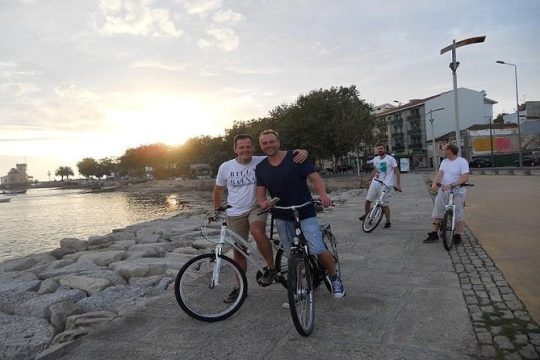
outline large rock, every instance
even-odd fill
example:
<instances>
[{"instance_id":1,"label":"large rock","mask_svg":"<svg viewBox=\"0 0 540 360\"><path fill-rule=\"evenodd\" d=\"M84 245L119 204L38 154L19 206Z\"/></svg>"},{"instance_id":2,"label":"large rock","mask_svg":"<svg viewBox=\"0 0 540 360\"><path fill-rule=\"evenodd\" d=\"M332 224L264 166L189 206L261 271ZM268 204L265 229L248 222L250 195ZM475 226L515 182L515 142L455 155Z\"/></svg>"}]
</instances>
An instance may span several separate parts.
<instances>
[{"instance_id":1,"label":"large rock","mask_svg":"<svg viewBox=\"0 0 540 360\"><path fill-rule=\"evenodd\" d=\"M22 292L10 291L0 292L0 312L8 314L14 314L18 306L23 303L32 299L39 297L39 294L35 292Z\"/></svg>"},{"instance_id":2,"label":"large rock","mask_svg":"<svg viewBox=\"0 0 540 360\"><path fill-rule=\"evenodd\" d=\"M113 230L113 233L109 235L109 236L113 238L115 242L125 241L129 241L133 240L134 242L135 234L136 233L129 231L120 231L114 232Z\"/></svg>"},{"instance_id":3,"label":"large rock","mask_svg":"<svg viewBox=\"0 0 540 360\"><path fill-rule=\"evenodd\" d=\"M53 293L58 289L59 285L58 281L54 279L47 279L42 282L38 291L39 294L42 294Z\"/></svg>"},{"instance_id":4,"label":"large rock","mask_svg":"<svg viewBox=\"0 0 540 360\"><path fill-rule=\"evenodd\" d=\"M123 260L127 254L123 251L98 251L94 252L90 252L86 253L79 257L78 262L85 262L90 261L94 263L99 266L107 266L111 263Z\"/></svg>"},{"instance_id":5,"label":"large rock","mask_svg":"<svg viewBox=\"0 0 540 360\"><path fill-rule=\"evenodd\" d=\"M88 241L82 240L75 238L65 238L60 241L60 247L66 249L68 249L76 251L82 251L87 249L89 245Z\"/></svg>"},{"instance_id":6,"label":"large rock","mask_svg":"<svg viewBox=\"0 0 540 360\"><path fill-rule=\"evenodd\" d=\"M33 273L25 271L8 271L4 272L0 272L0 281L4 282L5 281L17 280L20 281L29 281L38 279L38 277Z\"/></svg>"},{"instance_id":7,"label":"large rock","mask_svg":"<svg viewBox=\"0 0 540 360\"><path fill-rule=\"evenodd\" d=\"M50 306L59 302L66 301L74 303L86 297L88 295L83 290L75 290L60 291L54 292L56 293L42 295L31 299L15 307L15 314L26 316L37 317L49 319L50 315Z\"/></svg>"},{"instance_id":8,"label":"large rock","mask_svg":"<svg viewBox=\"0 0 540 360\"><path fill-rule=\"evenodd\" d=\"M91 248L100 248L107 247L115 241L114 237L110 235L107 235L103 236L90 236L88 240L88 247Z\"/></svg>"},{"instance_id":9,"label":"large rock","mask_svg":"<svg viewBox=\"0 0 540 360\"><path fill-rule=\"evenodd\" d=\"M95 278L84 276L67 275L59 278L60 285L67 286L74 289L79 289L84 291L92 296L113 284L107 279L101 278Z\"/></svg>"},{"instance_id":10,"label":"large rock","mask_svg":"<svg viewBox=\"0 0 540 360\"><path fill-rule=\"evenodd\" d=\"M108 267L115 271L123 278L127 280L133 277L143 277L164 274L167 269L174 269L179 270L189 258L187 256L179 255L170 256L170 253L164 258L140 258L113 263Z\"/></svg>"},{"instance_id":11,"label":"large rock","mask_svg":"<svg viewBox=\"0 0 540 360\"><path fill-rule=\"evenodd\" d=\"M109 246L110 249L113 250L127 250L132 246L136 244L135 240L131 239L132 240L121 240L114 243Z\"/></svg>"},{"instance_id":12,"label":"large rock","mask_svg":"<svg viewBox=\"0 0 540 360\"><path fill-rule=\"evenodd\" d=\"M33 359L37 354L45 349L52 340L56 332L53 326L44 319L23 316L11 315L0 313L0 358L5 359Z\"/></svg>"},{"instance_id":13,"label":"large rock","mask_svg":"<svg viewBox=\"0 0 540 360\"><path fill-rule=\"evenodd\" d=\"M78 315L73 315L68 317L66 324L66 330L73 330L79 328L91 328L106 321L110 321L116 318L117 316L116 312L110 311L96 311Z\"/></svg>"},{"instance_id":14,"label":"large rock","mask_svg":"<svg viewBox=\"0 0 540 360\"><path fill-rule=\"evenodd\" d=\"M56 259L52 256L43 252L38 254L30 255L25 257L6 261L0 264L0 272L13 271L22 271L27 270L36 266L45 264L50 263Z\"/></svg>"},{"instance_id":15,"label":"large rock","mask_svg":"<svg viewBox=\"0 0 540 360\"><path fill-rule=\"evenodd\" d=\"M117 312L122 309L135 307L145 303L148 299L144 297L159 295L158 290L153 287L147 288L143 287L123 285L110 287L95 295L81 300L77 303L84 313L98 311L113 311Z\"/></svg>"},{"instance_id":16,"label":"large rock","mask_svg":"<svg viewBox=\"0 0 540 360\"><path fill-rule=\"evenodd\" d=\"M13 292L17 293L29 291L35 291L39 289L41 281L39 280L32 280L28 281L13 281L0 283L0 293L7 292Z\"/></svg>"},{"instance_id":17,"label":"large rock","mask_svg":"<svg viewBox=\"0 0 540 360\"><path fill-rule=\"evenodd\" d=\"M130 247L126 257L128 259L140 258L145 257L163 257L167 251L167 244L153 243L155 244L140 244Z\"/></svg>"},{"instance_id":18,"label":"large rock","mask_svg":"<svg viewBox=\"0 0 540 360\"><path fill-rule=\"evenodd\" d=\"M161 234L161 229L154 227L146 227L148 228L143 228L136 231L136 235L135 239L136 243L140 244L143 243L157 243Z\"/></svg>"},{"instance_id":19,"label":"large rock","mask_svg":"<svg viewBox=\"0 0 540 360\"><path fill-rule=\"evenodd\" d=\"M50 306L50 322L58 331L62 331L65 329L66 321L68 317L74 314L78 314L82 311L79 306L71 302L62 301L62 302L57 303Z\"/></svg>"},{"instance_id":20,"label":"large rock","mask_svg":"<svg viewBox=\"0 0 540 360\"><path fill-rule=\"evenodd\" d=\"M87 273L95 270L102 269L92 261L78 261L74 263L58 269L48 270L43 271L38 275L40 279L45 279L57 277L65 275L78 275Z\"/></svg>"}]
</instances>

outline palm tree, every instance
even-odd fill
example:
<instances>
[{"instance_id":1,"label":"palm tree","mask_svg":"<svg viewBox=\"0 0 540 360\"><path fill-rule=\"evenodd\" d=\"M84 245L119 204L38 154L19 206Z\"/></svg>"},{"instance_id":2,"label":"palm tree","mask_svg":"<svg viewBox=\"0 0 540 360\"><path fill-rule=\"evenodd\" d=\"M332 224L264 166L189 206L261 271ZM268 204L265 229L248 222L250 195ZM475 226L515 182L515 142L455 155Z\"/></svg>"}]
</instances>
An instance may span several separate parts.
<instances>
[{"instance_id":1,"label":"palm tree","mask_svg":"<svg viewBox=\"0 0 540 360\"><path fill-rule=\"evenodd\" d=\"M60 166L55 172L55 176L61 176L61 180L62 182L65 175L67 180L68 178L69 180L69 175L72 175L73 177L74 173L70 166Z\"/></svg>"}]
</instances>

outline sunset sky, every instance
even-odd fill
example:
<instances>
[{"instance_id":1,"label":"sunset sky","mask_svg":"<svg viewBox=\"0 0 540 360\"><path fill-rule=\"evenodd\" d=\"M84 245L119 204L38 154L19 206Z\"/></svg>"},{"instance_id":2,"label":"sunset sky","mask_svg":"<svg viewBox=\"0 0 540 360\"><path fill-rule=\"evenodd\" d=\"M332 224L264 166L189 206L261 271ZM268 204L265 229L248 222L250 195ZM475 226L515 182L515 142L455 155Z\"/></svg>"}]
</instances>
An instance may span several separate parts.
<instances>
[{"instance_id":1,"label":"sunset sky","mask_svg":"<svg viewBox=\"0 0 540 360\"><path fill-rule=\"evenodd\" d=\"M416 1L230 0L0 0L0 175L4 176L16 163L27 162L29 174L40 180L47 180L47 170L53 171L59 166L71 166L76 172L76 163L84 157L100 158L120 155L129 147L159 142L178 145L190 137L201 135L219 135L236 120L247 120L265 116L277 105L293 102L300 94L321 88L356 85L362 98L375 105L426 97L452 89L449 53L439 55L440 49L457 40L486 34L486 42L458 48L458 86L486 92L488 97L499 102L494 108L494 114L515 111L515 85L513 67L494 63L500 59L518 65L520 101L540 100L540 49L537 38L540 33L540 0L500 1L496 0Z\"/></svg>"}]
</instances>

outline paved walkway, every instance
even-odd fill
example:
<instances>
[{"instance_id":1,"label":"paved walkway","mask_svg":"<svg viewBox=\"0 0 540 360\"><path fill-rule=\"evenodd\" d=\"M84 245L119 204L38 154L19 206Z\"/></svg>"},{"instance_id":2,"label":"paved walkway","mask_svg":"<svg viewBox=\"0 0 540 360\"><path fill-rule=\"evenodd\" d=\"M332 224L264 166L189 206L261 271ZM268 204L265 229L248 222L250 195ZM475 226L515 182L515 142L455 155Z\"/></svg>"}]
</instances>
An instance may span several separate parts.
<instances>
[{"instance_id":1,"label":"paved walkway","mask_svg":"<svg viewBox=\"0 0 540 360\"><path fill-rule=\"evenodd\" d=\"M347 297L334 300L322 287L316 295L316 331L307 339L296 333L288 310L281 307L287 296L281 286L262 288L255 285L253 272L247 275L250 283L249 295L239 312L227 320L217 323L205 323L190 318L177 306L172 291L134 314L108 324L71 344L62 358L71 359L220 359L311 359L326 358L349 359L430 359L505 358L538 358L540 346L538 326L531 320L523 320L528 314L496 265L468 231L464 245L450 257L440 242L426 245L422 241L430 224L432 202L425 185L423 175L408 174L402 176L403 194L394 194L392 207L393 227L389 229L378 228L371 234L364 234L357 219L364 200L364 192L360 191L321 216L321 222L331 222L340 244L339 248ZM523 326L510 331L507 325L517 322Z\"/></svg>"}]
</instances>

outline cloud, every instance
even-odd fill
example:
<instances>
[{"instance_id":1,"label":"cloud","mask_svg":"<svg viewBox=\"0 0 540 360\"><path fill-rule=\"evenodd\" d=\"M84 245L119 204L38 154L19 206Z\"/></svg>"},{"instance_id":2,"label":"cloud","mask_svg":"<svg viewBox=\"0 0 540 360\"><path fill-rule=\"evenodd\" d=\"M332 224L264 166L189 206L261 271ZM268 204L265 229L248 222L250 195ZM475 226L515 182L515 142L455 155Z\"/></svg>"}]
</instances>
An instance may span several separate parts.
<instances>
[{"instance_id":1,"label":"cloud","mask_svg":"<svg viewBox=\"0 0 540 360\"><path fill-rule=\"evenodd\" d=\"M94 15L94 28L106 35L110 35L127 34L137 36L164 37L179 37L183 34L182 30L178 29L169 10L160 8L152 8L153 0L101 0L100 4L101 14Z\"/></svg>"},{"instance_id":2,"label":"cloud","mask_svg":"<svg viewBox=\"0 0 540 360\"><path fill-rule=\"evenodd\" d=\"M13 106L9 110L2 112L0 119L3 130L10 129L24 129L42 131L59 130L87 131L102 127L104 116L102 98L98 95L86 89L70 84L65 84L55 87L50 93L36 87L32 87L11 102ZM45 92L49 96L42 96Z\"/></svg>"},{"instance_id":3,"label":"cloud","mask_svg":"<svg viewBox=\"0 0 540 360\"><path fill-rule=\"evenodd\" d=\"M221 8L222 4L222 0L183 0L183 4L188 14L194 15L198 15L202 17L206 17L209 13L217 9Z\"/></svg>"},{"instance_id":4,"label":"cloud","mask_svg":"<svg viewBox=\"0 0 540 360\"><path fill-rule=\"evenodd\" d=\"M240 21L244 19L244 17L242 14L235 12L231 9L226 9L228 10L221 10L216 12L213 17L213 21L217 23L232 22L236 22Z\"/></svg>"},{"instance_id":5,"label":"cloud","mask_svg":"<svg viewBox=\"0 0 540 360\"><path fill-rule=\"evenodd\" d=\"M233 29L227 28L219 28L213 27L206 31L211 38L212 39L203 39L199 40L199 46L202 48L209 47L212 43L219 48L228 52L237 49L239 45L239 37Z\"/></svg>"},{"instance_id":6,"label":"cloud","mask_svg":"<svg viewBox=\"0 0 540 360\"><path fill-rule=\"evenodd\" d=\"M184 70L192 66L193 65L189 63L171 64L164 64L156 62L147 62L141 61L133 64L132 65L133 69L134 68L153 69L167 71L175 72L179 71Z\"/></svg>"}]
</instances>

